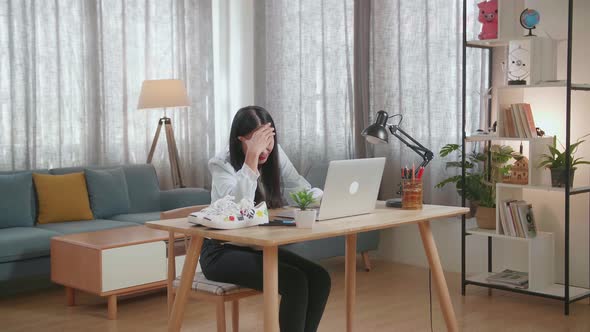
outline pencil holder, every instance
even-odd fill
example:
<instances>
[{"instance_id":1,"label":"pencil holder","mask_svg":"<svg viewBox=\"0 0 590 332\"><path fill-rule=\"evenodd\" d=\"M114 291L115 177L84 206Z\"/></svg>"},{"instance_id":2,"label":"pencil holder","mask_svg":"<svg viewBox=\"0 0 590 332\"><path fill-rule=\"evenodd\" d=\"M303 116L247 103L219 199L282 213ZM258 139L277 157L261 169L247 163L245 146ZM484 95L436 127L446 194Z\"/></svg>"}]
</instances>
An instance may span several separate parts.
<instances>
[{"instance_id":1,"label":"pencil holder","mask_svg":"<svg viewBox=\"0 0 590 332\"><path fill-rule=\"evenodd\" d=\"M402 179L402 209L422 209L423 203L423 187L421 179Z\"/></svg>"}]
</instances>

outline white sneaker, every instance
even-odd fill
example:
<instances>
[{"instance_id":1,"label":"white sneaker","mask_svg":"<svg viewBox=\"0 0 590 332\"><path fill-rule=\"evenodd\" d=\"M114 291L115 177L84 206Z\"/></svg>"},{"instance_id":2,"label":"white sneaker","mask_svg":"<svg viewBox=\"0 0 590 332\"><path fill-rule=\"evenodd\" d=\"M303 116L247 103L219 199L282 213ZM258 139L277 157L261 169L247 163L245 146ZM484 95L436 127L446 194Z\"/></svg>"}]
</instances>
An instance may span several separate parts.
<instances>
[{"instance_id":1,"label":"white sneaker","mask_svg":"<svg viewBox=\"0 0 590 332\"><path fill-rule=\"evenodd\" d=\"M189 216L188 221L194 224L199 224L207 227L219 229L231 229L249 227L269 222L268 211L265 201L254 207L254 203L243 198L239 203L235 203L234 197L229 195L216 201L206 208L198 212L193 213Z\"/></svg>"}]
</instances>

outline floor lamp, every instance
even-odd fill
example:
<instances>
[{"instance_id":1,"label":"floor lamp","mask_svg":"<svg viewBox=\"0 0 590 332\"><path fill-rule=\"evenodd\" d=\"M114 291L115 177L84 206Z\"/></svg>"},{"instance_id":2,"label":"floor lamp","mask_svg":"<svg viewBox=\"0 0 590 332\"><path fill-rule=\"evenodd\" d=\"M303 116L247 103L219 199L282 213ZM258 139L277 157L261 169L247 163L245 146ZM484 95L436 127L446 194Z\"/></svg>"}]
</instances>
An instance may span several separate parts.
<instances>
[{"instance_id":1,"label":"floor lamp","mask_svg":"<svg viewBox=\"0 0 590 332\"><path fill-rule=\"evenodd\" d=\"M157 129L146 161L151 164L162 126L164 126L166 137L168 153L172 176L173 186L177 188L185 187L183 182L176 143L170 118L166 116L166 108L177 107L189 107L190 105L186 90L182 81L175 79L162 79L158 80L145 80L142 85L141 91L138 103L138 109L145 109L162 108L164 111L164 116L159 119Z\"/></svg>"}]
</instances>

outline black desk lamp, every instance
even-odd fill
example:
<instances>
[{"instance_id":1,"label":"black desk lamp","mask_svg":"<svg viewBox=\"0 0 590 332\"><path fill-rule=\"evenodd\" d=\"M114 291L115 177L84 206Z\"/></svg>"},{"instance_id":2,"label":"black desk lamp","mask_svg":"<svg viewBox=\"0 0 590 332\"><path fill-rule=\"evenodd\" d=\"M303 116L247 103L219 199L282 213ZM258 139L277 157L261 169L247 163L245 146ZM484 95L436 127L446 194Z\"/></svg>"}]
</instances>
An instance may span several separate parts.
<instances>
[{"instance_id":1,"label":"black desk lamp","mask_svg":"<svg viewBox=\"0 0 590 332\"><path fill-rule=\"evenodd\" d=\"M389 129L390 133L415 152L422 157L423 161L415 171L417 177L420 167L426 167L428 163L432 160L434 156L433 152L428 149L400 128L400 125L403 118L402 114L397 114L389 116L387 112L382 110L377 113L377 117L375 123L365 128L361 134L369 143L376 144L388 144L388 136L387 129ZM386 205L389 207L396 207L401 208L401 199L397 198L393 199L387 200ZM394 117L399 117L400 121L396 124L388 124L387 120Z\"/></svg>"}]
</instances>

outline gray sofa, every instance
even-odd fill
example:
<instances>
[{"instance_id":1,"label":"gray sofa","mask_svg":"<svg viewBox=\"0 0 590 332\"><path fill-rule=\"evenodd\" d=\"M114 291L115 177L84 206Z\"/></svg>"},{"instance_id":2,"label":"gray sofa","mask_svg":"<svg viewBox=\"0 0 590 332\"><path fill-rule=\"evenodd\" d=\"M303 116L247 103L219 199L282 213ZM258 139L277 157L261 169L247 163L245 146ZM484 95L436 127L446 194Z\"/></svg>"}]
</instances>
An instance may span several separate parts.
<instances>
[{"instance_id":1,"label":"gray sofa","mask_svg":"<svg viewBox=\"0 0 590 332\"><path fill-rule=\"evenodd\" d=\"M127 212L105 216L92 220L42 224L35 224L37 212L37 203L35 190L31 190L31 209L29 221L10 220L0 224L0 294L9 292L15 288L25 288L33 280L44 281L47 285L50 273L50 239L54 236L67 234L102 230L121 227L136 226L147 221L159 219L160 212L186 206L206 204L210 204L210 193L204 189L196 188L185 188L161 191L159 185L155 170L151 164L102 167L79 167L44 170L6 172L0 172L3 175L14 175L26 173L64 174L76 172L82 172L86 169L99 170L122 168L129 198L129 204ZM6 202L16 199L8 195L0 198ZM97 216L97 212L91 204L93 215ZM2 213L9 213L12 211L2 211ZM94 186L101 186L100 182ZM32 181L29 185L34 187Z\"/></svg>"}]
</instances>

